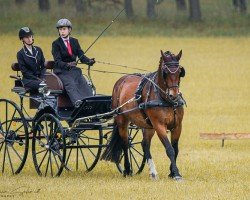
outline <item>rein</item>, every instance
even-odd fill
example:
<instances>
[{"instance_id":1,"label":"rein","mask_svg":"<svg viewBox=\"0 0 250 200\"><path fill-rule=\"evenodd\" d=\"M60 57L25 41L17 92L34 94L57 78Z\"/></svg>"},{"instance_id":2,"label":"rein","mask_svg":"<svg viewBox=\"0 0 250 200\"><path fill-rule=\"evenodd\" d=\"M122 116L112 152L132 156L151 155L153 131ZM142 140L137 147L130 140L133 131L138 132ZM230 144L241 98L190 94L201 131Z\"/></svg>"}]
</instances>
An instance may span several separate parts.
<instances>
[{"instance_id":1,"label":"rein","mask_svg":"<svg viewBox=\"0 0 250 200\"><path fill-rule=\"evenodd\" d=\"M139 68L131 67L124 65L119 64L115 64L107 62L100 61L96 61L96 63L103 64L107 65L120 67L125 68L133 69L146 72L150 72L147 70L146 70Z\"/></svg>"}]
</instances>

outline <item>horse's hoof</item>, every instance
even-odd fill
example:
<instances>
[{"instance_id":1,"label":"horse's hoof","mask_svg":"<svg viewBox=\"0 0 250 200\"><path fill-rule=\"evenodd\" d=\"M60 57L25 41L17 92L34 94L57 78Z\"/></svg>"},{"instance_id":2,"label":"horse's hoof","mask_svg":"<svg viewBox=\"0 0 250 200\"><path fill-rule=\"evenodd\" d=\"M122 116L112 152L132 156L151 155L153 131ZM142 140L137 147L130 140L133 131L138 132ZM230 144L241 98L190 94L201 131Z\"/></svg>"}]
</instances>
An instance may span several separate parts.
<instances>
[{"instance_id":1,"label":"horse's hoof","mask_svg":"<svg viewBox=\"0 0 250 200\"><path fill-rule=\"evenodd\" d=\"M168 176L168 178L173 179L174 178L174 174L170 173Z\"/></svg>"},{"instance_id":2,"label":"horse's hoof","mask_svg":"<svg viewBox=\"0 0 250 200\"><path fill-rule=\"evenodd\" d=\"M153 174L149 174L151 180L156 181L159 179L158 174L151 173Z\"/></svg>"},{"instance_id":3,"label":"horse's hoof","mask_svg":"<svg viewBox=\"0 0 250 200\"><path fill-rule=\"evenodd\" d=\"M180 176L175 176L174 175L173 180L178 181L183 181L183 178Z\"/></svg>"},{"instance_id":4,"label":"horse's hoof","mask_svg":"<svg viewBox=\"0 0 250 200\"><path fill-rule=\"evenodd\" d=\"M133 172L131 171L127 172L125 169L123 172L123 175L124 177L131 176L129 177L133 176Z\"/></svg>"}]
</instances>

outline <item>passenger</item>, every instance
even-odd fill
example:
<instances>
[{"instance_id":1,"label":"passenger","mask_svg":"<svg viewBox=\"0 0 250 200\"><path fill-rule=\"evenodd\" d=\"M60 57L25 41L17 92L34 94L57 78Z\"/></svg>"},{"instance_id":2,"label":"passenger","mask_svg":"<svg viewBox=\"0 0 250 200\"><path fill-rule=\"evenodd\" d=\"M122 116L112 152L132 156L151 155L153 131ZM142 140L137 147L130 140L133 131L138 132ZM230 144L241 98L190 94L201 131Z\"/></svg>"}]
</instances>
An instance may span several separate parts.
<instances>
[{"instance_id":1,"label":"passenger","mask_svg":"<svg viewBox=\"0 0 250 200\"><path fill-rule=\"evenodd\" d=\"M23 76L22 81L24 85L24 87L33 90L37 91L39 87L39 84L44 80L46 69L44 65L45 61L45 59L42 51L40 47L36 46L33 46L34 40L33 34L32 30L28 27L24 27L20 29L19 34L19 39L22 41L23 45L22 49L17 53L17 58L19 66Z\"/></svg>"},{"instance_id":2,"label":"passenger","mask_svg":"<svg viewBox=\"0 0 250 200\"><path fill-rule=\"evenodd\" d=\"M80 46L78 40L69 36L72 30L72 26L71 22L67 19L61 19L57 22L56 27L59 33L59 38L55 40L52 44L52 54L55 60L54 73L60 78L69 97L72 103L75 107L79 107L82 101L81 101L84 97L93 96L92 88L88 84L84 77L83 78L82 72L80 68L76 67L77 63L76 62L77 57L83 63L92 66L95 62L95 58L89 58L85 56L83 51Z\"/></svg>"}]
</instances>

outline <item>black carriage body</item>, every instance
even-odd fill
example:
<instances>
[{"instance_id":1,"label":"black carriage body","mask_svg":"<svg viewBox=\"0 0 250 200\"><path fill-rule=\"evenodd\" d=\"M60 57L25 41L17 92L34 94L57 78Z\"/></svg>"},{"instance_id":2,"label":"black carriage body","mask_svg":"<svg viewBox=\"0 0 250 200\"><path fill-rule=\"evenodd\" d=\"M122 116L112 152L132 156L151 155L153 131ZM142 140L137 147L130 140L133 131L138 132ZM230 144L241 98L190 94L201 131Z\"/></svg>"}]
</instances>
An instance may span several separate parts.
<instances>
[{"instance_id":1,"label":"black carriage body","mask_svg":"<svg viewBox=\"0 0 250 200\"><path fill-rule=\"evenodd\" d=\"M29 140L32 140L32 152L33 160L37 173L42 176L59 176L64 168L69 171L82 169L86 172L91 171L97 163L101 155L102 147L107 146L113 128L113 123L105 123L115 116L111 109L111 105L112 101L111 96L97 95L84 98L80 106L76 108L71 104L69 98L64 90L62 83L58 77L52 72L47 72L45 76L48 89L51 91L50 96L44 93L40 94L34 94L28 91L24 88L20 77L18 73L20 67L16 64L12 64L12 69L17 72L17 76L10 76L15 79L15 85L12 91L18 94L20 98L20 108L14 103L8 100L0 100L0 108L6 108L7 113L12 108L11 114L5 114L5 119L0 118L0 159L4 161L0 163L0 174L9 171L13 174L19 173L22 169L25 163L28 152ZM138 173L142 171L145 163L145 158L141 146L142 134L137 133L142 130L134 126L129 126L129 133L130 153L131 163L135 161L135 168L134 173ZM30 101L30 109L37 109L35 116L31 117L25 109L23 99L27 97ZM11 155L8 157L8 148L13 148L20 146L13 154L21 161L15 164L11 164ZM61 121L67 121L69 126L63 127ZM120 163L116 163L119 171L123 171ZM49 62L50 67L46 69L52 69L54 62ZM54 104L48 103L51 98L55 100ZM10 164L8 169L6 163L7 158ZM83 118L92 120L86 121ZM39 102L34 105L34 101ZM139 140L135 139L139 136ZM17 126L17 128L11 128ZM81 123L76 122L81 121Z\"/></svg>"},{"instance_id":2,"label":"black carriage body","mask_svg":"<svg viewBox=\"0 0 250 200\"><path fill-rule=\"evenodd\" d=\"M83 102L80 106L79 108L74 109L74 110L71 115L70 120L72 122L79 118L95 115L106 113L111 111L111 96L108 96L98 95L96 96L88 97L82 100ZM105 116L104 117L105 119Z\"/></svg>"}]
</instances>

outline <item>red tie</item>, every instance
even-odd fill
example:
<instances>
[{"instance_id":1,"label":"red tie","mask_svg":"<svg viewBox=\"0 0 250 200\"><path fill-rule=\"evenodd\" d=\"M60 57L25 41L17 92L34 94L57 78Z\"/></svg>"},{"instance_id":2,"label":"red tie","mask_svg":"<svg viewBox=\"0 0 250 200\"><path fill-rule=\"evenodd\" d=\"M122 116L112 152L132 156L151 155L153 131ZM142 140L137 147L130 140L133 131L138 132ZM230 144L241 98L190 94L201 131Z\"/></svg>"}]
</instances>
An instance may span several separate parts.
<instances>
[{"instance_id":1,"label":"red tie","mask_svg":"<svg viewBox=\"0 0 250 200\"><path fill-rule=\"evenodd\" d=\"M72 50L71 46L69 42L69 40L65 40L67 45L67 49L70 56L72 56Z\"/></svg>"}]
</instances>

